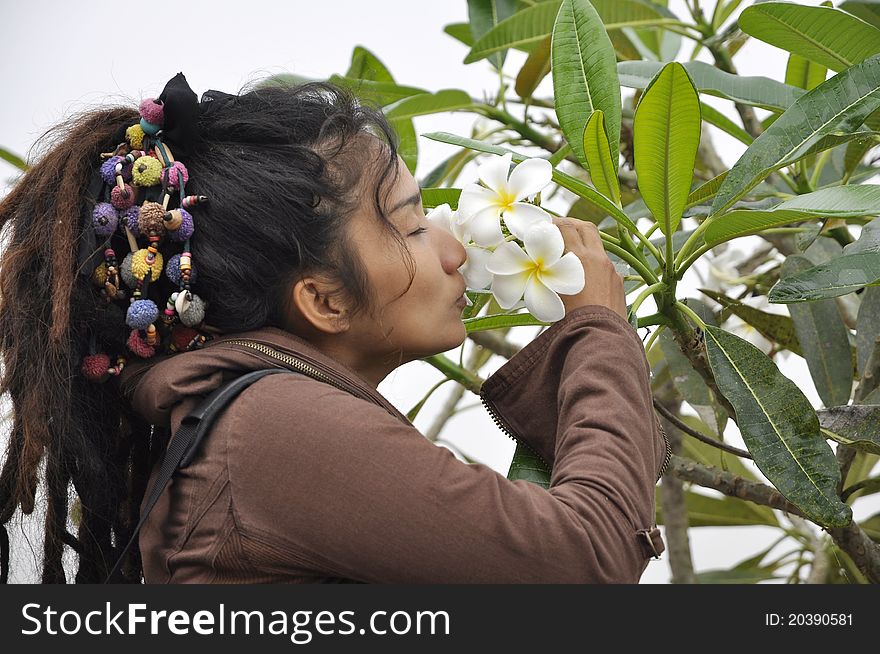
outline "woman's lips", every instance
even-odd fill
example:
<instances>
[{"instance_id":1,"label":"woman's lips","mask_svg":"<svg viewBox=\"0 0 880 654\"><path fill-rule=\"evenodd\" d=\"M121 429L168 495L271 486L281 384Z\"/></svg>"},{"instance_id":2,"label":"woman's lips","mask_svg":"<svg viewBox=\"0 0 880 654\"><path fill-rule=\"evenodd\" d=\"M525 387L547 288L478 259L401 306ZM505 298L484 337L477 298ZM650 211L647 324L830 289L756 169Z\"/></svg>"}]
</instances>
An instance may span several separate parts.
<instances>
[{"instance_id":1,"label":"woman's lips","mask_svg":"<svg viewBox=\"0 0 880 654\"><path fill-rule=\"evenodd\" d=\"M459 308L463 309L467 306L471 306L473 304L469 297L465 293L456 301L455 306L459 307Z\"/></svg>"}]
</instances>

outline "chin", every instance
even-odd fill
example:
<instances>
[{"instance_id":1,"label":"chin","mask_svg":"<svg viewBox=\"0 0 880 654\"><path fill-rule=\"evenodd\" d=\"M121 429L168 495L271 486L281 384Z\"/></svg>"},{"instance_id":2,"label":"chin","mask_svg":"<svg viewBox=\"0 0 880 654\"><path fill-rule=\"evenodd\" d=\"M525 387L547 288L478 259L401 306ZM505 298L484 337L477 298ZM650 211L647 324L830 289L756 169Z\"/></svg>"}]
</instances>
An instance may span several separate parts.
<instances>
[{"instance_id":1,"label":"chin","mask_svg":"<svg viewBox=\"0 0 880 654\"><path fill-rule=\"evenodd\" d=\"M444 353L460 347L467 337L467 332L463 323L459 321L457 324L453 323L452 326L442 332L438 333L436 341L427 346L424 352L411 358L418 359Z\"/></svg>"}]
</instances>

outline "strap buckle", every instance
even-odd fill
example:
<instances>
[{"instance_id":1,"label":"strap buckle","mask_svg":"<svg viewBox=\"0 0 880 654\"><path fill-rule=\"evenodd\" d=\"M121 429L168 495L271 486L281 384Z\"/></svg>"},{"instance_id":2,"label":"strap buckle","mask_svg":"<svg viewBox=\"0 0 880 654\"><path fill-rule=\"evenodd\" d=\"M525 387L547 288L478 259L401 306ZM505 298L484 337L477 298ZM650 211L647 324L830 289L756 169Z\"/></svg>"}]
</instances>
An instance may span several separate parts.
<instances>
[{"instance_id":1,"label":"strap buckle","mask_svg":"<svg viewBox=\"0 0 880 654\"><path fill-rule=\"evenodd\" d=\"M650 529L641 529L637 531L638 537L646 556L655 559L659 559L661 554L666 548L662 538L661 533L658 527L655 526Z\"/></svg>"}]
</instances>

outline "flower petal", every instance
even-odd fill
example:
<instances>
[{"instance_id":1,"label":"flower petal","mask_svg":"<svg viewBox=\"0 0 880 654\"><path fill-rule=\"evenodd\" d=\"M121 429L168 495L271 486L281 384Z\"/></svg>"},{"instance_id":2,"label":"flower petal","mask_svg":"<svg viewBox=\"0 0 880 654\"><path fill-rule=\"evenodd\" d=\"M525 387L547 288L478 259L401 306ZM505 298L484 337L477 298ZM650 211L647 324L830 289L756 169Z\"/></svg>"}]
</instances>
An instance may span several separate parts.
<instances>
[{"instance_id":1,"label":"flower petal","mask_svg":"<svg viewBox=\"0 0 880 654\"><path fill-rule=\"evenodd\" d=\"M443 203L428 211L425 215L427 220L442 227L448 231L453 232L452 227L455 221L455 217L453 211L448 203Z\"/></svg>"},{"instance_id":2,"label":"flower petal","mask_svg":"<svg viewBox=\"0 0 880 654\"><path fill-rule=\"evenodd\" d=\"M511 233L522 241L526 233L531 226L540 223L548 223L552 224L552 220L549 214L539 207L530 204L515 202L510 208L504 211L503 216L504 221Z\"/></svg>"},{"instance_id":3,"label":"flower petal","mask_svg":"<svg viewBox=\"0 0 880 654\"><path fill-rule=\"evenodd\" d=\"M512 153L509 152L504 155L493 155L488 157L478 168L478 175L481 181L489 188L498 193L503 193L507 191L508 185L508 175L512 157Z\"/></svg>"},{"instance_id":4,"label":"flower petal","mask_svg":"<svg viewBox=\"0 0 880 654\"><path fill-rule=\"evenodd\" d=\"M514 274L533 269L534 265L531 259L522 249L517 243L507 241L501 244L494 250L487 262L486 267L492 273L504 275Z\"/></svg>"},{"instance_id":5,"label":"flower petal","mask_svg":"<svg viewBox=\"0 0 880 654\"><path fill-rule=\"evenodd\" d=\"M582 262L573 252L567 252L556 262L539 273L539 280L549 288L557 293L570 295L578 293L585 287L585 274Z\"/></svg>"},{"instance_id":6,"label":"flower petal","mask_svg":"<svg viewBox=\"0 0 880 654\"><path fill-rule=\"evenodd\" d=\"M488 287L493 278L493 274L487 270L486 265L493 253L492 251L478 247L466 246L467 259L465 263L458 269L465 278L468 289L475 290L482 290Z\"/></svg>"},{"instance_id":7,"label":"flower petal","mask_svg":"<svg viewBox=\"0 0 880 654\"><path fill-rule=\"evenodd\" d=\"M499 305L506 310L511 309L522 297L526 286L533 274L532 271L523 271L525 272L509 275L494 275L491 289Z\"/></svg>"},{"instance_id":8,"label":"flower petal","mask_svg":"<svg viewBox=\"0 0 880 654\"><path fill-rule=\"evenodd\" d=\"M551 222L543 222L531 226L523 237L523 242L527 252L532 259L543 264L544 268L551 266L559 260L563 253L564 247L564 240L559 228Z\"/></svg>"},{"instance_id":9,"label":"flower petal","mask_svg":"<svg viewBox=\"0 0 880 654\"><path fill-rule=\"evenodd\" d=\"M510 175L508 183L508 192L515 196L515 200L519 201L540 191L548 185L552 178L552 165L548 160L540 158L530 158L517 165Z\"/></svg>"},{"instance_id":10,"label":"flower petal","mask_svg":"<svg viewBox=\"0 0 880 654\"><path fill-rule=\"evenodd\" d=\"M478 184L472 183L464 186L460 195L457 212L458 218L460 222L466 220L476 213L491 206L497 206L500 204L498 195L497 193Z\"/></svg>"},{"instance_id":11,"label":"flower petal","mask_svg":"<svg viewBox=\"0 0 880 654\"><path fill-rule=\"evenodd\" d=\"M470 231L475 244L484 247L491 247L505 240L501 229L500 220L500 209L497 207L487 207L487 208L473 215L468 221L467 225Z\"/></svg>"},{"instance_id":12,"label":"flower petal","mask_svg":"<svg viewBox=\"0 0 880 654\"><path fill-rule=\"evenodd\" d=\"M528 281L525 290L525 302L530 314L539 320L547 322L554 322L559 320L565 316L565 308L563 303L557 294L542 283L535 277Z\"/></svg>"}]
</instances>

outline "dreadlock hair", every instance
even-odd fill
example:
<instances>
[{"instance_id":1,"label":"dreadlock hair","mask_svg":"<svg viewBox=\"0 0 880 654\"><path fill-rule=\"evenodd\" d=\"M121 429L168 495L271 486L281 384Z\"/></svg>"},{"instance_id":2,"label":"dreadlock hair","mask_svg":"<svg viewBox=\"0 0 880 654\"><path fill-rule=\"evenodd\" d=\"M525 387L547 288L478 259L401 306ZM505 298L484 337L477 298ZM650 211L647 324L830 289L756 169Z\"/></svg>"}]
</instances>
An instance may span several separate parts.
<instances>
[{"instance_id":1,"label":"dreadlock hair","mask_svg":"<svg viewBox=\"0 0 880 654\"><path fill-rule=\"evenodd\" d=\"M75 583L102 582L134 530L152 465L161 457L166 439L134 412L120 393L117 376L102 384L85 379L80 368L90 338L107 351L125 352L124 310L102 298L77 259L85 238L93 238L81 219L94 208L97 199L87 191L103 152L113 151L126 127L139 119L137 110L129 107L110 107L83 113L47 132L37 143L37 160L0 203L3 260L0 269L0 396L9 393L11 404L9 439L0 474L0 583L8 582L9 542L5 527L17 513L33 514L42 482L46 497L41 582L67 583L62 560L67 545L78 559ZM286 328L290 285L305 273L327 272L354 312L375 309L363 267L345 235L349 217L359 204L358 188L375 181L372 202L380 222L408 254L403 237L386 216L381 188L397 179L397 136L379 108L360 103L351 91L327 82L311 82L290 87L263 86L229 97L198 117L199 138L185 161L192 181L187 187L211 200L198 211L192 245L193 263L198 269L197 290L207 305L204 321L223 332L243 331L269 325ZM133 547L111 582L141 583L141 554ZM383 144L376 159L365 160L364 138ZM414 268L411 257L406 257L411 286Z\"/></svg>"}]
</instances>

